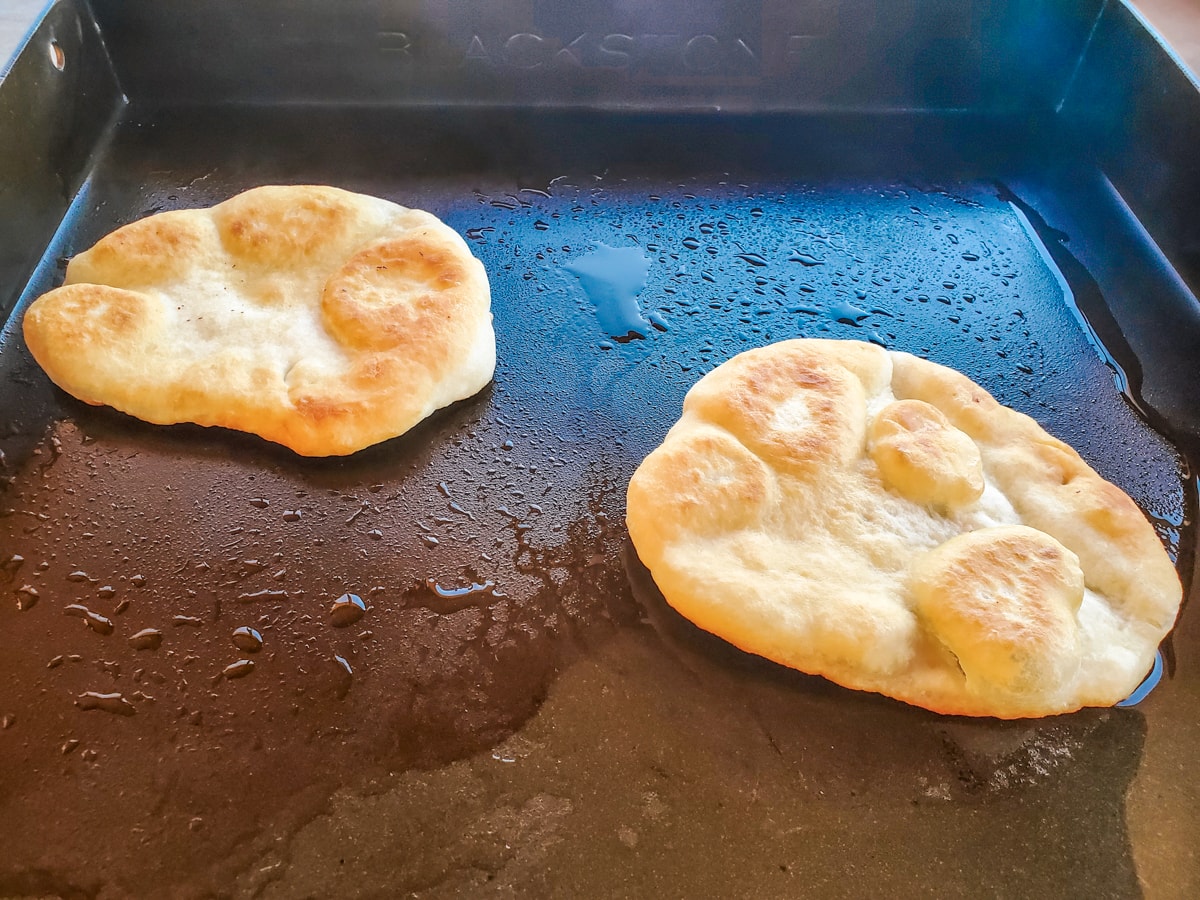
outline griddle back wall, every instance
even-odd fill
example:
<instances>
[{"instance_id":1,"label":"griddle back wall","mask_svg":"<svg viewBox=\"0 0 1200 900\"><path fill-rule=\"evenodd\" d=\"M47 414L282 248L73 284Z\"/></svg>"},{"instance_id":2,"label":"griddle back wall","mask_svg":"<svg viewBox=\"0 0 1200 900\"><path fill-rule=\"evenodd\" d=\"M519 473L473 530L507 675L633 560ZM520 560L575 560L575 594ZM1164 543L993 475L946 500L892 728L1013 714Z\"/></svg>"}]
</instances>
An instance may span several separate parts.
<instances>
[{"instance_id":1,"label":"griddle back wall","mask_svg":"<svg viewBox=\"0 0 1200 900\"><path fill-rule=\"evenodd\" d=\"M1105 0L994 0L974 3L949 0L661 0L652 4L617 3L610 0L501 0L467 3L429 3L422 0L288 0L192 0L185 4L138 0L92 0L129 94L147 104L300 102L394 104L432 103L603 106L657 110L700 109L862 111L960 110L1003 112L1058 106Z\"/></svg>"}]
</instances>

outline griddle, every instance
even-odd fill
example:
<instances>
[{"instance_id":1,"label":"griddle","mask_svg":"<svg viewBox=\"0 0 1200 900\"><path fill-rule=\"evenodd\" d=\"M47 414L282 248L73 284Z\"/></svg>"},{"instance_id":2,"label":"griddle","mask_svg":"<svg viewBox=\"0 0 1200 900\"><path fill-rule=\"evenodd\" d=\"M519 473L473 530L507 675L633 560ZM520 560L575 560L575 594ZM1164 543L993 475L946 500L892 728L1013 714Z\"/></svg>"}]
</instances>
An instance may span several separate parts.
<instances>
[{"instance_id":1,"label":"griddle","mask_svg":"<svg viewBox=\"0 0 1200 900\"><path fill-rule=\"evenodd\" d=\"M1197 749L1200 744L1199 624L1187 606L1163 652L1163 681L1138 705L1014 723L944 717L768 664L697 630L667 607L629 543L622 519L627 478L677 416L687 387L736 352L797 335L863 339L953 365L1072 445L1143 507L1190 587L1195 558L1193 457L1200 434L1200 168L1198 87L1127 5L1099 0L708 2L290 2L61 0L50 7L0 83L0 862L0 895L84 897L817 896L1188 896L1200 892ZM61 281L66 260L118 225L161 210L208 205L262 183L328 183L433 211L466 237L490 275L500 360L492 386L398 438L345 459L305 460L247 435L190 426L153 427L58 392L29 357L18 327L27 303Z\"/></svg>"}]
</instances>

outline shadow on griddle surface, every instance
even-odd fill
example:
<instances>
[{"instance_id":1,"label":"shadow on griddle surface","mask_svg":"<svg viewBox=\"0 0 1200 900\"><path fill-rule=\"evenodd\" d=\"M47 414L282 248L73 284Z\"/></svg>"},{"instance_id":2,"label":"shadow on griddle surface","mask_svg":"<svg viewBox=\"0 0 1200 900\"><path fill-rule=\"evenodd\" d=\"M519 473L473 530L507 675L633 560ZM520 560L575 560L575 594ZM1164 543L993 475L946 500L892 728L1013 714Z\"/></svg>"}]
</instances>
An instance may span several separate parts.
<instances>
[{"instance_id":1,"label":"shadow on griddle surface","mask_svg":"<svg viewBox=\"0 0 1200 900\"><path fill-rule=\"evenodd\" d=\"M705 372L741 350L797 335L866 339L956 366L1066 440L1143 505L1171 550L1190 560L1184 461L1113 386L1116 367L1136 376L1136 360L1101 355L1074 317L1038 229L1000 181L1025 174L1030 147L970 121L811 122L747 119L714 128L694 119L444 112L379 117L367 112L225 110L132 119L120 128L30 287L26 301L61 279L59 262L119 224L158 210L210 204L257 183L326 182L432 210L467 237L491 277L500 362L491 388L438 414L408 435L343 460L306 461L248 436L190 426L156 428L73 401L48 385L9 324L0 371L12 384L0 525L2 605L0 731L1 892L284 896L478 892L488 887L557 895L649 893L779 896L935 881L951 895L986 891L1133 894L1139 889L1124 800L1150 740L1165 771L1183 744L1156 745L1141 711L1092 711L1032 724L950 720L764 664L698 632L668 609L625 544L624 491L629 475L677 416L685 390ZM361 597L366 613L347 626L330 608L346 592ZM1178 681L1147 704L1184 709L1194 688ZM263 647L250 651L235 629L257 630Z\"/></svg>"}]
</instances>

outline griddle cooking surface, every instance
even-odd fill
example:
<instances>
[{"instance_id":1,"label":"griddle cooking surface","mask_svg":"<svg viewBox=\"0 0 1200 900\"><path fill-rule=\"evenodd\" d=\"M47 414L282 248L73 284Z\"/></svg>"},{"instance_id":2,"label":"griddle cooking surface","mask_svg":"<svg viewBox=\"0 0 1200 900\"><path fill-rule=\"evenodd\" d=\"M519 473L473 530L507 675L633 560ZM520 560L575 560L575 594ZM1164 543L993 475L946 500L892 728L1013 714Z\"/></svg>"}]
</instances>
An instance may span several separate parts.
<instances>
[{"instance_id":1,"label":"griddle cooking surface","mask_svg":"<svg viewBox=\"0 0 1200 900\"><path fill-rule=\"evenodd\" d=\"M1193 788L1175 775L1197 741L1196 684L1184 666L1141 706L1017 724L944 718L747 658L689 625L667 608L629 547L623 524L625 483L677 416L686 388L735 352L797 335L865 339L955 366L1074 446L1145 508L1167 545L1191 568L1190 497L1183 458L1135 410L1140 367L1096 303L1095 286L1036 212L1058 176L1030 167L1032 135L967 120L724 120L460 111L406 114L220 109L123 122L29 288L24 303L61 279L61 262L119 224L162 209L208 205L258 183L327 183L432 210L466 237L491 277L500 358L494 385L400 438L344 460L307 461L243 435L188 426L158 428L76 402L51 387L20 342L15 315L0 349L0 372L10 384L0 539L8 603L0 604L0 673L11 688L0 697L0 892L291 896L477 892L488 886L559 895L650 893L776 896L837 893L852 882L902 890L933 878L949 892L1132 894L1154 833L1195 833ZM329 608L348 591L366 602L362 619L337 628ZM899 843L939 847L936 872L926 856L878 852ZM265 646L247 654L231 638L239 626L257 629ZM162 632L156 649L136 649L130 637L148 627ZM1186 662L1196 639L1185 618L1174 647ZM1107 349L1088 337L1073 304L1084 309Z\"/></svg>"}]
</instances>

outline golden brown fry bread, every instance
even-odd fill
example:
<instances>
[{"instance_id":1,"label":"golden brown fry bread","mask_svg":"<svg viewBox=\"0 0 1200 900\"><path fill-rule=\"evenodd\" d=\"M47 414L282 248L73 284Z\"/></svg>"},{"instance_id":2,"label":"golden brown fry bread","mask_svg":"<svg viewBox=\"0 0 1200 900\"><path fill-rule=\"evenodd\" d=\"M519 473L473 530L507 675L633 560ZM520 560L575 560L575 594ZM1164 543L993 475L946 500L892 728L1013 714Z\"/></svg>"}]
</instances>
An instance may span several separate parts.
<instances>
[{"instance_id":1,"label":"golden brown fry bread","mask_svg":"<svg viewBox=\"0 0 1200 900\"><path fill-rule=\"evenodd\" d=\"M1176 571L1151 526L1131 498L1096 474L1074 451L1024 415L1002 406L963 374L913 356L854 341L794 340L743 353L699 380L686 397L681 418L633 476L628 491L628 528L638 553L671 605L701 627L752 653L856 689L876 692L942 713L1016 718L1119 703L1140 683L1177 614L1182 594Z\"/></svg>"},{"instance_id":2,"label":"golden brown fry bread","mask_svg":"<svg viewBox=\"0 0 1200 900\"><path fill-rule=\"evenodd\" d=\"M496 361L487 275L462 238L431 214L370 197L324 186L266 186L247 191L213 207L160 213L119 228L70 261L65 285L35 300L24 317L24 334L32 354L56 384L84 402L108 405L155 424L191 422L254 433L307 456L342 455L404 433L437 409L476 393L490 381Z\"/></svg>"}]
</instances>

